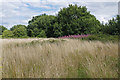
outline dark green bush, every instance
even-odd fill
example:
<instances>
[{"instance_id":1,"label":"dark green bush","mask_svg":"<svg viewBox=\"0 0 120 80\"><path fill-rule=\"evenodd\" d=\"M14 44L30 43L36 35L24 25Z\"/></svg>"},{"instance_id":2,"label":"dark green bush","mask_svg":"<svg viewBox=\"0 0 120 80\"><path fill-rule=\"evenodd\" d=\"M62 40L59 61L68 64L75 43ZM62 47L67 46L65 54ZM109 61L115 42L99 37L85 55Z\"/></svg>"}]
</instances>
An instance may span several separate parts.
<instances>
[{"instance_id":1,"label":"dark green bush","mask_svg":"<svg viewBox=\"0 0 120 80\"><path fill-rule=\"evenodd\" d=\"M113 35L101 34L95 34L97 35L92 35L86 38L81 39L84 40L93 40L106 41L118 41L118 35Z\"/></svg>"}]
</instances>

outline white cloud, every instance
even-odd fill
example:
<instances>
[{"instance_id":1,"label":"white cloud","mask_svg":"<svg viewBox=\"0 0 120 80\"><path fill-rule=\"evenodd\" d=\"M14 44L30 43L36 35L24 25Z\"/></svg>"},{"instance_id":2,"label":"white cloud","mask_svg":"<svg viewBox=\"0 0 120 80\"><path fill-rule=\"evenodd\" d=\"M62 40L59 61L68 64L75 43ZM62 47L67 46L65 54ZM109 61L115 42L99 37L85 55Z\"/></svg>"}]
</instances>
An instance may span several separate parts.
<instances>
[{"instance_id":1,"label":"white cloud","mask_svg":"<svg viewBox=\"0 0 120 80\"><path fill-rule=\"evenodd\" d=\"M3 13L0 13L2 15L0 17L2 17L2 19L0 19L0 23L9 28L13 26L14 25L19 24L23 24L27 25L27 21L26 24L24 21L27 19L28 20L30 18L32 17L30 16L37 15L40 13L30 10L32 9L28 9L26 4L21 2L5 2L2 7L3 8L1 12Z\"/></svg>"},{"instance_id":2,"label":"white cloud","mask_svg":"<svg viewBox=\"0 0 120 80\"><path fill-rule=\"evenodd\" d=\"M1 7L0 8L0 18L2 17L2 19L0 19L0 23L1 21L3 24L3 25L9 28L13 26L14 25L19 24L23 24L27 25L27 23L31 18L32 20L32 16L39 15L45 13L49 15L53 15L57 14L60 9L61 8L66 7L70 4L74 4L75 1L78 4L78 5L87 6L88 10L92 12L91 13L97 17L97 19L99 19L102 23L102 21L107 22L109 18L110 20L112 17L112 16L117 14L117 3L111 3L105 2L107 3L103 3L108 0L105 0L101 3L95 1L96 2L92 2L93 1L95 0L92 0L91 1L90 3L89 1L91 0L87 0L84 1L87 1L85 2L81 2L84 0L80 1L82 0L76 0L78 1L74 0L46 0L42 1L38 0L28 0L30 1L26 0L6 0L2 2L2 5L0 1L0 6L3 6ZM42 11L37 11L30 8L28 7L31 6L33 8L43 8L44 10L44 11L40 10ZM113 1L116 2L115 1L117 2L117 0L115 0ZM46 10L49 9L51 10L45 11ZM85 3L87 2L89 2L88 3ZM112 1L114 0L111 0ZM50 6L51 5L53 6Z\"/></svg>"},{"instance_id":3,"label":"white cloud","mask_svg":"<svg viewBox=\"0 0 120 80\"><path fill-rule=\"evenodd\" d=\"M113 18L113 17L110 16L112 15L104 15L100 14L102 15L97 15L96 18L100 21L102 22L100 23L104 22L102 23L107 23L108 21L109 20Z\"/></svg>"},{"instance_id":4,"label":"white cloud","mask_svg":"<svg viewBox=\"0 0 120 80\"><path fill-rule=\"evenodd\" d=\"M29 2L29 5L33 7L40 8L51 9L51 7L47 6L47 2Z\"/></svg>"},{"instance_id":5,"label":"white cloud","mask_svg":"<svg viewBox=\"0 0 120 80\"><path fill-rule=\"evenodd\" d=\"M86 3L88 9L91 13L91 14L95 15L97 19L101 22L103 21L104 23L109 22L107 21L113 18L113 16L114 16L118 14L118 6L116 2L101 2L97 3L96 2L92 3Z\"/></svg>"}]
</instances>

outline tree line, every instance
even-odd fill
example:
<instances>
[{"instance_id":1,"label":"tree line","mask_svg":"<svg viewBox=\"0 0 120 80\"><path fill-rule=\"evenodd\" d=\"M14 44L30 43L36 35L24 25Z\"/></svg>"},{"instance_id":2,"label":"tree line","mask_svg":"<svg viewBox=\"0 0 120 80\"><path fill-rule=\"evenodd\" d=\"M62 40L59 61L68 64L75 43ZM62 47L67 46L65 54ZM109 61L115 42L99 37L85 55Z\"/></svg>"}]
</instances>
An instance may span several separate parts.
<instances>
[{"instance_id":1,"label":"tree line","mask_svg":"<svg viewBox=\"0 0 120 80\"><path fill-rule=\"evenodd\" d=\"M81 6L75 5L70 4L68 7L61 9L60 10L56 16L52 15L48 15L44 14L33 17L28 23L28 26L22 25L15 25L9 30L3 26L0 26L0 36L1 34L3 38L7 38L12 37L17 38L34 37L48 37L46 38L52 37L56 38L56 37L72 35L89 34L104 34L115 35L119 35L120 33L120 16L116 15L116 17L108 21L108 23L104 24L100 23L100 21L96 19L96 17L90 13L85 6Z\"/></svg>"}]
</instances>

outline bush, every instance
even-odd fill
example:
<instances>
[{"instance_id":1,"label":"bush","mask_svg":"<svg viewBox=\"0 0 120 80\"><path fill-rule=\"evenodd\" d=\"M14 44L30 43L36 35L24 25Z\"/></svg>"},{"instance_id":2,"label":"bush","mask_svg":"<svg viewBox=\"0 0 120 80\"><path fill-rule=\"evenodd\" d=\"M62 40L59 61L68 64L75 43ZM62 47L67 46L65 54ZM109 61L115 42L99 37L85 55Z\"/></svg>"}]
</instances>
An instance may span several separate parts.
<instances>
[{"instance_id":1,"label":"bush","mask_svg":"<svg viewBox=\"0 0 120 80\"><path fill-rule=\"evenodd\" d=\"M3 33L2 37L5 38L10 38L14 36L12 31L8 30L5 30Z\"/></svg>"},{"instance_id":2,"label":"bush","mask_svg":"<svg viewBox=\"0 0 120 80\"><path fill-rule=\"evenodd\" d=\"M98 34L96 35L92 35L82 39L85 40L93 40L106 41L118 41L118 36L116 35L112 35L102 34Z\"/></svg>"},{"instance_id":3,"label":"bush","mask_svg":"<svg viewBox=\"0 0 120 80\"><path fill-rule=\"evenodd\" d=\"M27 31L25 27L23 26L20 26L16 27L13 31L14 37L20 37L20 38L28 36L27 35Z\"/></svg>"}]
</instances>

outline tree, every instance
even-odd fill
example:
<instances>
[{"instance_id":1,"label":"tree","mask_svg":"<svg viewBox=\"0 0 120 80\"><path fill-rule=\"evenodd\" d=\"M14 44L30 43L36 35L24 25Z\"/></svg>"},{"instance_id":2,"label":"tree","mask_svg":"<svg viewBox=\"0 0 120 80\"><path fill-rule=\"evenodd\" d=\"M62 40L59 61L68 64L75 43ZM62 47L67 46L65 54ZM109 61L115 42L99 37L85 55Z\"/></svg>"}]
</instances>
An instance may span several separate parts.
<instances>
[{"instance_id":1,"label":"tree","mask_svg":"<svg viewBox=\"0 0 120 80\"><path fill-rule=\"evenodd\" d=\"M62 29L63 33L62 35L66 35L81 34L87 34L92 33L94 34L99 32L100 26L100 22L96 19L94 15L90 14L90 13L85 6L81 7L82 6L72 5L73 4L69 5L69 7L61 9L58 13L57 19L58 23L58 24L62 25Z\"/></svg>"},{"instance_id":2,"label":"tree","mask_svg":"<svg viewBox=\"0 0 120 80\"><path fill-rule=\"evenodd\" d=\"M57 37L67 35L84 34L96 34L101 30L100 26L100 22L98 21L94 15L90 14L90 13L85 6L69 5L69 7L61 9L58 13L59 14L55 16L43 14L38 16L33 17L28 23L27 32L28 30L28 36L33 37L37 37L40 33L42 29L45 33L47 37Z\"/></svg>"},{"instance_id":3,"label":"tree","mask_svg":"<svg viewBox=\"0 0 120 80\"><path fill-rule=\"evenodd\" d=\"M18 24L20 25L15 25L11 28L9 29L12 31L17 28L22 26L26 28L28 28L24 25Z\"/></svg>"},{"instance_id":4,"label":"tree","mask_svg":"<svg viewBox=\"0 0 120 80\"><path fill-rule=\"evenodd\" d=\"M37 37L40 33L42 29L45 33L47 37L52 37L53 35L53 27L52 27L55 22L54 19L55 21L55 16L48 15L44 14L41 15L37 16L36 16L31 19L33 20L30 20L28 24L29 24L27 28L28 32L28 36L33 37Z\"/></svg>"},{"instance_id":5,"label":"tree","mask_svg":"<svg viewBox=\"0 0 120 80\"><path fill-rule=\"evenodd\" d=\"M10 38L14 36L12 31L8 30L4 30L3 34L2 35L3 38Z\"/></svg>"},{"instance_id":6,"label":"tree","mask_svg":"<svg viewBox=\"0 0 120 80\"><path fill-rule=\"evenodd\" d=\"M7 28L1 25L0 26L0 34L1 36L5 29L6 31L7 29Z\"/></svg>"},{"instance_id":7,"label":"tree","mask_svg":"<svg viewBox=\"0 0 120 80\"><path fill-rule=\"evenodd\" d=\"M119 36L120 34L120 15L117 15L116 19L117 23L116 27L117 25L117 32Z\"/></svg>"},{"instance_id":8,"label":"tree","mask_svg":"<svg viewBox=\"0 0 120 80\"><path fill-rule=\"evenodd\" d=\"M120 33L120 16L118 14L116 17L111 19L112 20L107 21L109 22L105 24L102 28L103 35L104 34L115 35L119 35Z\"/></svg>"},{"instance_id":9,"label":"tree","mask_svg":"<svg viewBox=\"0 0 120 80\"><path fill-rule=\"evenodd\" d=\"M21 37L19 38L23 37L27 37L27 30L25 26L23 25L17 25L11 28L12 32L13 30L14 37Z\"/></svg>"}]
</instances>

